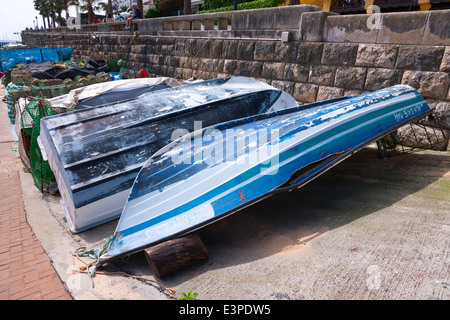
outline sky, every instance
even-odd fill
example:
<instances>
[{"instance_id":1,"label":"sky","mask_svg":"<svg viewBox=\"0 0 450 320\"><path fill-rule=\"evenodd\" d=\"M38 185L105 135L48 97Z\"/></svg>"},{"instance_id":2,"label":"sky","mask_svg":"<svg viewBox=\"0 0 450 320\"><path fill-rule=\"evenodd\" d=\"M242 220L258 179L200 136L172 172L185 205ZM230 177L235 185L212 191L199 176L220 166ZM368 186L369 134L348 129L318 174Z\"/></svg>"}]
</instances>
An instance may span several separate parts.
<instances>
[{"instance_id":1,"label":"sky","mask_svg":"<svg viewBox=\"0 0 450 320\"><path fill-rule=\"evenodd\" d=\"M19 33L27 27L32 28L34 27L33 20L36 20L36 15L38 18L39 28L42 24L42 17L34 8L33 0L0 0L0 40L12 40L21 41L20 35L14 34L15 33ZM75 10L73 6L69 10L70 16L75 16ZM65 16L64 10L62 15Z\"/></svg>"}]
</instances>

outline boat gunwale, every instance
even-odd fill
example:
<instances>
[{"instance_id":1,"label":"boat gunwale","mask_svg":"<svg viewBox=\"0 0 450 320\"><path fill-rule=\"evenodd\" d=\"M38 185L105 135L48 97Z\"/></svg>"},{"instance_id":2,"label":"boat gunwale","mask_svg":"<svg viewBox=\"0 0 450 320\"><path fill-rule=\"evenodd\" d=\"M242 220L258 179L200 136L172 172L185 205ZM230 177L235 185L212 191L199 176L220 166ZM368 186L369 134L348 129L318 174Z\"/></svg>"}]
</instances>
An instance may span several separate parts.
<instances>
[{"instance_id":1,"label":"boat gunwale","mask_svg":"<svg viewBox=\"0 0 450 320\"><path fill-rule=\"evenodd\" d=\"M99 260L99 265L103 264L118 258L130 255L143 250L144 249L187 234L202 228L208 225L225 218L230 215L273 195L279 193L289 191L300 188L337 165L349 157L362 149L368 145L376 141L403 126L410 123L426 117L434 112L434 108L429 108L429 109L404 121L402 121L386 130L359 144L342 152L339 156L335 157L324 166L318 165L319 170L318 170L304 180L285 187L277 187L246 202L200 223L173 234L147 244L139 246L128 251L111 256L106 255ZM314 167L295 179L296 180L310 172L314 171L318 167ZM422 102L428 105L424 99Z\"/></svg>"},{"instance_id":2,"label":"boat gunwale","mask_svg":"<svg viewBox=\"0 0 450 320\"><path fill-rule=\"evenodd\" d=\"M184 115L188 113L200 111L203 109L211 108L215 106L215 105L224 101L229 101L233 99L238 99L244 97L244 95L235 95L237 96L232 96L222 99L213 100L205 104L201 104L194 107L177 110L173 112L163 114L153 117L145 119L140 122L136 122L122 126L113 127L107 130L115 130L131 128L137 127L140 125L149 125L155 122L164 120L169 119L175 116L180 116ZM121 153L125 150L132 149L144 145L152 143L153 142L148 142L143 144L137 144L130 146L125 147L107 153L103 153L97 156L91 158L69 163L64 165L64 169L67 169L77 165L100 159L105 155L111 155L117 153ZM266 92L272 92L277 93L277 97L273 100L275 101L278 99L282 92L281 90L275 89L267 89L259 91L254 91L249 93L245 93L245 95L254 94L258 94ZM78 142L77 141L73 141L69 143L65 143L68 145L75 144ZM92 133L83 137L89 137L92 135L98 133Z\"/></svg>"}]
</instances>

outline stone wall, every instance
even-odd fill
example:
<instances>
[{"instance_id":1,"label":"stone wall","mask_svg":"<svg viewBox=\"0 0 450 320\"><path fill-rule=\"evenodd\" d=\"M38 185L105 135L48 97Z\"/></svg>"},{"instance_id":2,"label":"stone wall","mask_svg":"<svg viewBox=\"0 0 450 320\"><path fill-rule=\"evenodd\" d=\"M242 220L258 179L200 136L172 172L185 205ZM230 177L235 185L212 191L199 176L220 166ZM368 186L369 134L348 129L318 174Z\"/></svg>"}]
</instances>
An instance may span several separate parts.
<instances>
[{"instance_id":1,"label":"stone wall","mask_svg":"<svg viewBox=\"0 0 450 320\"><path fill-rule=\"evenodd\" d=\"M137 70L144 68L156 75L187 79L193 77L205 79L234 75L253 77L270 84L291 94L301 103L313 102L341 96L360 94L398 84L407 84L417 89L436 110L445 128L450 129L450 10L439 11L381 14L381 29L369 29L366 22L369 15L343 16L322 12L306 12L300 15L297 37L290 41L262 38L239 38L214 36L202 37L202 33L192 31L191 36L180 36L173 33L155 35L141 34L137 37L130 33L118 32L97 33L95 38L92 33L22 33L23 40L31 45L54 47L72 47L76 58L104 58L112 54L127 61L129 67Z\"/></svg>"}]
</instances>

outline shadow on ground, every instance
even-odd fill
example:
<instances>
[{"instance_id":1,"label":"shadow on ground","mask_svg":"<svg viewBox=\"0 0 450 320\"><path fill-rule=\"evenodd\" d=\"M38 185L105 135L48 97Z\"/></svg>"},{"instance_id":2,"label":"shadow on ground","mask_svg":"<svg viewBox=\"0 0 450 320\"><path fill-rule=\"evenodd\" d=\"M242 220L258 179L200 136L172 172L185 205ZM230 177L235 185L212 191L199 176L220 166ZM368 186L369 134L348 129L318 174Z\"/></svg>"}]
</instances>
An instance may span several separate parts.
<instances>
[{"instance_id":1,"label":"shadow on ground","mask_svg":"<svg viewBox=\"0 0 450 320\"><path fill-rule=\"evenodd\" d=\"M429 152L397 154L385 160L378 158L377 148L365 148L356 154L302 188L289 192L277 194L197 231L205 245L210 256L207 261L185 268L163 278L164 284L173 287L211 270L225 268L258 260L279 253L299 252L312 240L326 232L340 227L390 206L410 195L425 188L446 174L450 165L448 155ZM105 268L112 269L118 268L132 274L153 275L142 251L129 257L114 262Z\"/></svg>"}]
</instances>

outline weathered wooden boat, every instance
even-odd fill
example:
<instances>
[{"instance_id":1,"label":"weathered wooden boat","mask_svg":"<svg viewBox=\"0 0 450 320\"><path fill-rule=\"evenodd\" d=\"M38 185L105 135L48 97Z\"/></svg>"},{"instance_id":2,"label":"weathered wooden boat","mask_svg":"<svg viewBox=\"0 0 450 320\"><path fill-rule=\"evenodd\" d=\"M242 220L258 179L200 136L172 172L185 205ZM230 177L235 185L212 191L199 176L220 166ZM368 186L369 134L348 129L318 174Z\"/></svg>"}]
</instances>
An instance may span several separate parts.
<instances>
[{"instance_id":1,"label":"weathered wooden boat","mask_svg":"<svg viewBox=\"0 0 450 320\"><path fill-rule=\"evenodd\" d=\"M262 115L257 115L216 125L185 136L173 142L154 154L144 166L136 179L108 250L102 258L101 263L126 255L188 233L224 217L278 192L299 188L370 143L377 140L409 122L425 116L431 111L424 99L409 86L395 86L363 95L320 102Z\"/></svg>"},{"instance_id":2,"label":"weathered wooden boat","mask_svg":"<svg viewBox=\"0 0 450 320\"><path fill-rule=\"evenodd\" d=\"M79 232L116 218L120 216L135 178L141 168L152 154L175 139L173 135L180 130L192 131L199 126L207 126L269 111L277 110L298 105L296 101L288 94L273 87L250 78L240 77L230 77L211 80L145 93L130 101L109 104L44 118L41 122L41 141L51 168L55 175L61 196L61 201L71 232Z\"/></svg>"}]
</instances>

